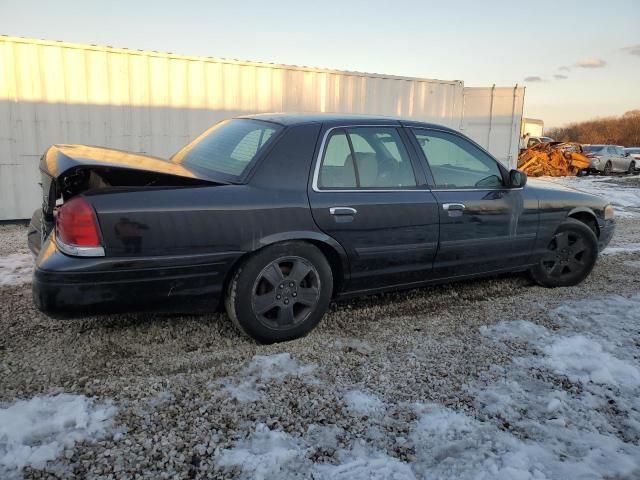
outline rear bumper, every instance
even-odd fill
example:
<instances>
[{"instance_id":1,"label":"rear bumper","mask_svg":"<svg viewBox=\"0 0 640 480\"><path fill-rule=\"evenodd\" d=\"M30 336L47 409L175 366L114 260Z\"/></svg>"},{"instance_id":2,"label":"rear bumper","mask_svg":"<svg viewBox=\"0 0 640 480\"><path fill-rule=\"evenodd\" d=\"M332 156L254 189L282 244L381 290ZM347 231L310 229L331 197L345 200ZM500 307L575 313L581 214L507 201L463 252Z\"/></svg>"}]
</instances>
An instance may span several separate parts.
<instances>
[{"instance_id":1,"label":"rear bumper","mask_svg":"<svg viewBox=\"0 0 640 480\"><path fill-rule=\"evenodd\" d=\"M45 241L37 258L33 277L32 290L34 303L42 311L48 314L77 311L141 311L145 310L168 311L198 311L216 309L219 304L226 275L241 252L162 257L108 258L79 258L66 255L58 250L52 235Z\"/></svg>"}]
</instances>

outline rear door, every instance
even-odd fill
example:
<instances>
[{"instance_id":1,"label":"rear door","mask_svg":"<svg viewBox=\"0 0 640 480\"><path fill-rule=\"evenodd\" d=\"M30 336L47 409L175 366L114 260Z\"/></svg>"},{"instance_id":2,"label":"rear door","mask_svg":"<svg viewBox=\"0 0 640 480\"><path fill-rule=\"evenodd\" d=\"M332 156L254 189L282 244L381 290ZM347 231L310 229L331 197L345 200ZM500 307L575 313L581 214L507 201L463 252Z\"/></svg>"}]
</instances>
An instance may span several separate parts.
<instances>
[{"instance_id":1,"label":"rear door","mask_svg":"<svg viewBox=\"0 0 640 480\"><path fill-rule=\"evenodd\" d=\"M506 172L493 157L461 135L448 131L425 128L412 128L416 145L424 155L433 184L433 193L438 201L440 222L439 246L434 265L434 274L439 277L452 277L491 272L526 264L529 260L535 240L538 226L538 214L537 203L534 199L525 201L522 188L508 188L505 184Z\"/></svg>"},{"instance_id":2,"label":"rear door","mask_svg":"<svg viewBox=\"0 0 640 480\"><path fill-rule=\"evenodd\" d=\"M615 171L621 171L621 163L619 157L617 153L616 147L612 146L607 146L606 151L607 161L611 162L612 170ZM605 164L606 166L606 161Z\"/></svg>"},{"instance_id":3,"label":"rear door","mask_svg":"<svg viewBox=\"0 0 640 480\"><path fill-rule=\"evenodd\" d=\"M315 222L326 233L338 241L348 253L350 262L350 279L346 289L352 291L365 290L394 285L415 283L430 278L438 240L438 207L434 196L426 186L424 172L419 166L412 148L408 148L406 135L397 124L332 127L326 127L309 189L309 198Z\"/></svg>"}]
</instances>

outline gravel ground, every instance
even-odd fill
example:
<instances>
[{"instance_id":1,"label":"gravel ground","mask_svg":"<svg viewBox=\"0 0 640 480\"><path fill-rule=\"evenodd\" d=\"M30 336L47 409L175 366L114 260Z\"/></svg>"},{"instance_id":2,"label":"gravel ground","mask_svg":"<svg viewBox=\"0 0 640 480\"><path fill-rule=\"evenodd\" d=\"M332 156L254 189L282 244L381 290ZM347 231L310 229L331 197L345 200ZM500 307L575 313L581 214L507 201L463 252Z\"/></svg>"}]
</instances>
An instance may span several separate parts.
<instances>
[{"instance_id":1,"label":"gravel ground","mask_svg":"<svg viewBox=\"0 0 640 480\"><path fill-rule=\"evenodd\" d=\"M507 366L516 353L523 354L529 347L498 348L481 335L480 327L504 320L524 319L551 330L559 328L548 312L568 302L618 295L630 297L640 290L639 253L627 248L640 242L640 222L636 219L620 219L613 245L628 250L601 256L593 273L581 286L550 290L535 286L524 276L514 275L384 295L334 305L319 327L305 339L264 347L238 335L225 315L175 316L144 313L52 320L38 312L31 303L30 284L0 286L0 402L5 405L39 395L61 393L81 394L116 406L113 428L97 440L66 445L60 457L40 468L27 466L22 473L25 478L73 477L86 478L260 478L262 465L248 472L223 454L246 440L249 433L260 429L281 432L288 439L310 442L304 456L319 466L337 464L339 450L361 443L375 448L394 461L413 462L417 446L410 441L410 425L420 417L413 405L434 403L477 419L482 417L469 386L491 383L496 366ZM25 226L1 225L0 230L0 256L25 252ZM338 428L332 441L323 441L312 434L319 428ZM272 360L272 369L263 366Z\"/></svg>"}]
</instances>

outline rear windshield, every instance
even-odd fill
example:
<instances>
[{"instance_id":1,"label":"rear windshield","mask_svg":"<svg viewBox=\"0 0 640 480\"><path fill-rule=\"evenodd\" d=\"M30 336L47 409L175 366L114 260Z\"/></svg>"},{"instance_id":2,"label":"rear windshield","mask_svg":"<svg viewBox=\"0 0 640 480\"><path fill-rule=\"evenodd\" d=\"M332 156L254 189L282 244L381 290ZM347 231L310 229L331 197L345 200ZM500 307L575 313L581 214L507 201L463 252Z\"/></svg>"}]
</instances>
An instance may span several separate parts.
<instances>
[{"instance_id":1,"label":"rear windshield","mask_svg":"<svg viewBox=\"0 0 640 480\"><path fill-rule=\"evenodd\" d=\"M600 151L604 149L604 146L600 145L591 145L587 146L583 146L583 151L586 152L591 153L595 153Z\"/></svg>"},{"instance_id":2,"label":"rear windshield","mask_svg":"<svg viewBox=\"0 0 640 480\"><path fill-rule=\"evenodd\" d=\"M271 123L250 119L234 119L218 123L206 131L174 155L171 159L174 163L178 163L207 175L214 179L233 182L240 180L248 170L253 161L273 139L281 127Z\"/></svg>"},{"instance_id":3,"label":"rear windshield","mask_svg":"<svg viewBox=\"0 0 640 480\"><path fill-rule=\"evenodd\" d=\"M627 148L626 147L625 152L635 154L640 153L640 148Z\"/></svg>"}]
</instances>

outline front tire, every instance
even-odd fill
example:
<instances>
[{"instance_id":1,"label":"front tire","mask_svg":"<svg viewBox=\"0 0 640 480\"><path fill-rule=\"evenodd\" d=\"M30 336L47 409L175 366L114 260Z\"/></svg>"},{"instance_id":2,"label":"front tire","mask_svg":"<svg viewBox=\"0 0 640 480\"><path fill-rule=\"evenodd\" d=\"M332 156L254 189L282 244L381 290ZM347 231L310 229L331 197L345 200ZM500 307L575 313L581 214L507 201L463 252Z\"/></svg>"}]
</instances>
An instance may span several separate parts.
<instances>
[{"instance_id":1,"label":"front tire","mask_svg":"<svg viewBox=\"0 0 640 480\"><path fill-rule=\"evenodd\" d=\"M547 251L543 254L538 263L530 269L530 273L535 282L546 287L559 287L576 285L582 282L591 272L595 264L598 254L598 243L596 235L590 227L576 219L568 218L558 229L547 247Z\"/></svg>"},{"instance_id":2,"label":"front tire","mask_svg":"<svg viewBox=\"0 0 640 480\"><path fill-rule=\"evenodd\" d=\"M272 343L290 340L304 336L316 326L324 315L330 302L333 288L333 275L329 264L320 249L308 243L295 241L281 243L266 247L249 257L238 267L229 283L225 300L225 307L228 315L239 330L261 343Z\"/></svg>"},{"instance_id":3,"label":"front tire","mask_svg":"<svg viewBox=\"0 0 640 480\"><path fill-rule=\"evenodd\" d=\"M627 173L627 174L631 174L635 173L635 161L631 161L628 168Z\"/></svg>"},{"instance_id":4,"label":"front tire","mask_svg":"<svg viewBox=\"0 0 640 480\"><path fill-rule=\"evenodd\" d=\"M603 172L604 175L609 176L611 175L612 171L612 165L611 161L607 161L607 162L605 165Z\"/></svg>"}]
</instances>

